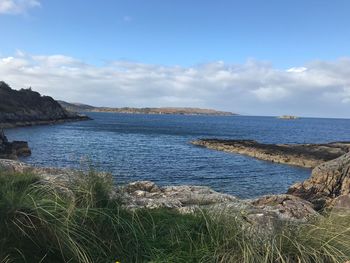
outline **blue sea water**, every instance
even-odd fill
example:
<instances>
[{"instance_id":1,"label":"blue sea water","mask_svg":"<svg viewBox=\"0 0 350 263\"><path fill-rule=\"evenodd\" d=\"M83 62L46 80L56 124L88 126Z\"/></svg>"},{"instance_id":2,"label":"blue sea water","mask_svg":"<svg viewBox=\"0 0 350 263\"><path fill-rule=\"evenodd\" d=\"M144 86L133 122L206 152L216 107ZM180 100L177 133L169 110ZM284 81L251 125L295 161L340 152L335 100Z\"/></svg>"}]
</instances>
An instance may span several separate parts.
<instances>
[{"instance_id":1,"label":"blue sea water","mask_svg":"<svg viewBox=\"0 0 350 263\"><path fill-rule=\"evenodd\" d=\"M127 182L137 180L151 180L161 185L192 184L209 186L218 191L232 194L242 198L250 198L266 194L284 193L293 182L304 180L310 176L310 170L291 166L271 163L240 155L221 152L191 145L189 141L202 138L253 139L266 143L322 143L334 141L350 141L350 120L344 119L327 119L305 118L294 120L282 120L272 117L222 116L149 115L141 115L105 113L88 113L93 121L74 122L48 126L40 126L10 129L5 132L10 140L28 140L33 155L22 160L32 164L44 166L65 167L80 167L89 164L100 170L111 172L117 183Z\"/></svg>"}]
</instances>

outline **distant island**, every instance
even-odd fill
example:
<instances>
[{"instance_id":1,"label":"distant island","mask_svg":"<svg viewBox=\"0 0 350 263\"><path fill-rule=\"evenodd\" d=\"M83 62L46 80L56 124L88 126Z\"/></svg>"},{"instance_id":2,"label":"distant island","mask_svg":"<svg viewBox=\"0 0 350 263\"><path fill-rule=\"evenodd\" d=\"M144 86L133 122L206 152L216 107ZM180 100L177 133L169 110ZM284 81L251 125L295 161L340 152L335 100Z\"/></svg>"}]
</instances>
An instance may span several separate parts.
<instances>
[{"instance_id":1,"label":"distant island","mask_svg":"<svg viewBox=\"0 0 350 263\"><path fill-rule=\"evenodd\" d=\"M56 101L52 97L46 96L42 96L37 92L33 91L30 87L29 89L14 90L6 83L0 80L0 128L7 128L21 126L27 126L41 124L49 124L70 121L86 120L90 119L89 117L66 110Z\"/></svg>"},{"instance_id":2,"label":"distant island","mask_svg":"<svg viewBox=\"0 0 350 263\"><path fill-rule=\"evenodd\" d=\"M291 115L283 115L276 118L290 120L296 119L299 119L299 117Z\"/></svg>"},{"instance_id":3,"label":"distant island","mask_svg":"<svg viewBox=\"0 0 350 263\"><path fill-rule=\"evenodd\" d=\"M63 101L58 101L61 105L64 108L68 111L77 112L106 112L117 113L140 114L169 114L192 115L203 115L226 116L232 116L237 114L230 112L223 111L219 111L212 109L208 109L185 107L171 107L149 108L142 108L124 107L120 108L104 107L97 107L89 105L78 103L70 103Z\"/></svg>"}]
</instances>

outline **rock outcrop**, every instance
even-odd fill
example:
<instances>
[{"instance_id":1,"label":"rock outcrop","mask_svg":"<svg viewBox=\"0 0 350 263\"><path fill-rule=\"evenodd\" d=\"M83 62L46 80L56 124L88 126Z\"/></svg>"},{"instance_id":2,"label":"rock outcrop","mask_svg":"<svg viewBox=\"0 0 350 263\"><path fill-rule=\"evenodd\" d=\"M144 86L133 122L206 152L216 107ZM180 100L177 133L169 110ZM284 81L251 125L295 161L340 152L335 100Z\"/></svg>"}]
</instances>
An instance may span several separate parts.
<instances>
[{"instance_id":1,"label":"rock outcrop","mask_svg":"<svg viewBox=\"0 0 350 263\"><path fill-rule=\"evenodd\" d=\"M216 192L208 187L202 186L183 185L177 186L158 186L154 182L146 181L136 181L123 186L116 186L110 196L117 197L126 209L140 209L145 208L149 209L164 208L175 210L181 213L192 213L195 211L205 209L213 214L226 213L238 214L244 217L249 223L261 226L266 226L271 227L275 222L282 221L291 221L302 222L313 216L319 215L314 211L309 203L296 197L281 196L279 197L264 197L260 200L242 200L230 195ZM12 172L29 172L39 175L45 183L49 183L64 190L69 183L74 182L75 177L81 175L80 171L65 169L48 168L34 167L18 161L0 159L0 170ZM101 176L106 176L102 172Z\"/></svg>"},{"instance_id":2,"label":"rock outcrop","mask_svg":"<svg viewBox=\"0 0 350 263\"><path fill-rule=\"evenodd\" d=\"M313 207L313 204L296 196L285 194L279 195L272 195L264 196L252 201L251 204L266 211L270 211L275 213L281 218L288 219L292 218L300 220L304 220L317 215L317 214Z\"/></svg>"},{"instance_id":3,"label":"rock outcrop","mask_svg":"<svg viewBox=\"0 0 350 263\"><path fill-rule=\"evenodd\" d=\"M205 186L194 186L186 185L161 187L150 181L136 181L128 184L124 187L122 189L127 201L126 205L130 208L172 208L182 210L180 209L198 206L204 206L221 203L230 202L238 202L237 198L233 196L219 193Z\"/></svg>"},{"instance_id":4,"label":"rock outcrop","mask_svg":"<svg viewBox=\"0 0 350 263\"><path fill-rule=\"evenodd\" d=\"M236 153L245 155L259 159L273 162L286 164L309 168L313 168L325 162L339 157L350 151L350 142L338 142L323 144L265 144L252 140L232 140L210 139L201 139L192 142L192 144L208 148L232 153Z\"/></svg>"},{"instance_id":5,"label":"rock outcrop","mask_svg":"<svg viewBox=\"0 0 350 263\"><path fill-rule=\"evenodd\" d=\"M59 103L52 98L47 96L42 96L37 92L35 92L30 89L15 90L11 89L9 85L2 81L0 81L0 128L6 128L20 126L27 126L39 124L48 124L60 122L70 121L85 120L90 119L86 116L66 111Z\"/></svg>"},{"instance_id":6,"label":"rock outcrop","mask_svg":"<svg viewBox=\"0 0 350 263\"><path fill-rule=\"evenodd\" d=\"M4 133L0 128L0 158L11 159L16 159L21 156L28 156L32 153L28 146L28 143L23 141L17 141L9 142Z\"/></svg>"},{"instance_id":7,"label":"rock outcrop","mask_svg":"<svg viewBox=\"0 0 350 263\"><path fill-rule=\"evenodd\" d=\"M350 202L345 201L350 198L346 196L350 195L350 153L347 153L336 159L321 164L312 170L311 178L301 183L294 184L288 191L287 193L300 197L313 203L317 209L321 209L325 207L329 207L338 203L338 205L343 206L348 203L350 209Z\"/></svg>"},{"instance_id":8,"label":"rock outcrop","mask_svg":"<svg viewBox=\"0 0 350 263\"><path fill-rule=\"evenodd\" d=\"M244 215L246 219L253 222L262 221L268 222L282 220L304 221L319 214L313 209L312 204L295 196L285 195L268 196L253 200L243 200L227 194L219 193L205 186L192 186L188 185L172 186L166 186L162 187L158 186L153 182L147 181L137 181L129 184L121 188L126 207L130 209L141 208L146 208L150 209L159 208L165 208L174 209L182 213L190 213L199 209L205 208L213 212L219 213L223 211L230 213L238 213Z\"/></svg>"}]
</instances>

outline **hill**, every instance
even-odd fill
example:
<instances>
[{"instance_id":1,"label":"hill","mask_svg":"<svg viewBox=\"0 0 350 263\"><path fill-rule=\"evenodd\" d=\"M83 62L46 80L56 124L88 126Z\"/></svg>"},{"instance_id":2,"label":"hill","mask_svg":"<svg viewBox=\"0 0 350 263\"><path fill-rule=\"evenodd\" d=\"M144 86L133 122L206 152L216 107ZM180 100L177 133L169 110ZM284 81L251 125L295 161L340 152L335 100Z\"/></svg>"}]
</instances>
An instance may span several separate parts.
<instances>
[{"instance_id":1,"label":"hill","mask_svg":"<svg viewBox=\"0 0 350 263\"><path fill-rule=\"evenodd\" d=\"M214 109L206 109L186 107L172 107L150 108L142 108L124 107L120 108L100 107L96 107L89 105L77 103L70 103L62 101L59 101L62 107L69 111L82 112L109 112L118 113L141 114L170 114L193 115L208 115L223 116L227 116L236 115L236 114L229 112L213 110Z\"/></svg>"},{"instance_id":2,"label":"hill","mask_svg":"<svg viewBox=\"0 0 350 263\"><path fill-rule=\"evenodd\" d=\"M19 126L23 126L39 124L53 123L66 121L85 120L89 118L66 110L56 101L52 97L46 96L42 96L37 92L31 90L31 88L18 90L13 90L9 85L2 81L0 81L0 128Z\"/></svg>"}]
</instances>

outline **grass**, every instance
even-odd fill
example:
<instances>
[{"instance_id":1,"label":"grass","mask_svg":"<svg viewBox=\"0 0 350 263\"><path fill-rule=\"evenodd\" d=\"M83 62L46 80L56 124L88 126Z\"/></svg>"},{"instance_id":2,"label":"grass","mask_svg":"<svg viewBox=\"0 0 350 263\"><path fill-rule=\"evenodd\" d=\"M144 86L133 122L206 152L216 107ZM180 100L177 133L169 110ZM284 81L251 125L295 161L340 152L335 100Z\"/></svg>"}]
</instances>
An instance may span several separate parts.
<instances>
[{"instance_id":1,"label":"grass","mask_svg":"<svg viewBox=\"0 0 350 263\"><path fill-rule=\"evenodd\" d=\"M336 262L343 263L350 259L350 215L345 213L341 214L332 214L316 221L301 225L287 224L276 226L273 232L257 230L248 226L246 221L240 215L224 213L213 215L204 211L189 215L183 215L165 209L128 211L122 208L119 200L111 197L111 178L98 176L94 171L75 178L67 189L42 183L37 176L30 174L12 174L0 172L0 262L54 262L139 262L253 262L289 263L296 262Z\"/></svg>"}]
</instances>

